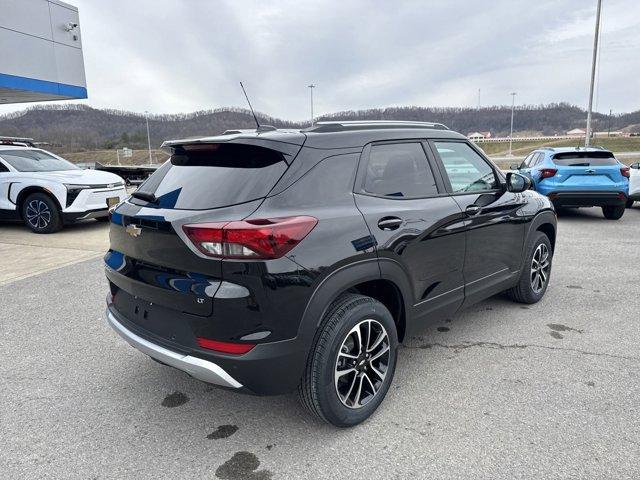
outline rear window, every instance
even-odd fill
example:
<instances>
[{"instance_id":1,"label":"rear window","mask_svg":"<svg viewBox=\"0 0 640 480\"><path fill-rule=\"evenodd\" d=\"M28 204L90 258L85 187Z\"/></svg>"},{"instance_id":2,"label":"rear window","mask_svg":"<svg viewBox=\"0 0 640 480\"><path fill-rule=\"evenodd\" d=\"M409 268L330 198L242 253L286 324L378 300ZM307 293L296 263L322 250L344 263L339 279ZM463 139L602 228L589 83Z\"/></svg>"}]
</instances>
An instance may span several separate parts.
<instances>
[{"instance_id":1,"label":"rear window","mask_svg":"<svg viewBox=\"0 0 640 480\"><path fill-rule=\"evenodd\" d=\"M155 195L158 207L173 209L206 209L222 207L246 202L265 197L286 170L288 166L279 152L258 146L221 143L223 144L193 145L175 148L173 156L140 186L139 191ZM131 198L132 203L140 205L149 205L145 200Z\"/></svg>"},{"instance_id":2,"label":"rear window","mask_svg":"<svg viewBox=\"0 0 640 480\"><path fill-rule=\"evenodd\" d=\"M619 163L611 152L604 151L600 152L568 152L555 154L553 158L554 163L561 166L605 166L616 165Z\"/></svg>"}]
</instances>

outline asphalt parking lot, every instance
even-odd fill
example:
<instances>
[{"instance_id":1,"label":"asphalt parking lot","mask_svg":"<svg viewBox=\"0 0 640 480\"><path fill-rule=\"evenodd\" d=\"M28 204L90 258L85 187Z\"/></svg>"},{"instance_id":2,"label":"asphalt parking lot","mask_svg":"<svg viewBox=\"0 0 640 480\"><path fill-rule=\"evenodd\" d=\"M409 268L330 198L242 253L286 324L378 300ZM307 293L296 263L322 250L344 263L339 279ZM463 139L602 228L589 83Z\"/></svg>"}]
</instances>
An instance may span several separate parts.
<instances>
[{"instance_id":1,"label":"asphalt parking lot","mask_svg":"<svg viewBox=\"0 0 640 480\"><path fill-rule=\"evenodd\" d=\"M15 226L0 226L1 266L14 265L14 275L0 283L0 324L2 360L0 364L0 478L214 478L231 479L400 478L639 478L640 470L640 208L635 207L619 221L604 221L599 209L585 209L561 216L551 283L545 298L538 305L522 306L497 296L460 313L449 321L432 325L401 349L393 387L379 411L363 425L342 431L311 419L293 396L255 397L221 391L154 362L127 345L106 324L103 315L106 286L100 256L106 226L93 222L66 229L64 241L57 236L36 237ZM40 249L74 250L64 262L36 271L19 265ZM81 236L93 235L93 251L85 246Z\"/></svg>"}]
</instances>

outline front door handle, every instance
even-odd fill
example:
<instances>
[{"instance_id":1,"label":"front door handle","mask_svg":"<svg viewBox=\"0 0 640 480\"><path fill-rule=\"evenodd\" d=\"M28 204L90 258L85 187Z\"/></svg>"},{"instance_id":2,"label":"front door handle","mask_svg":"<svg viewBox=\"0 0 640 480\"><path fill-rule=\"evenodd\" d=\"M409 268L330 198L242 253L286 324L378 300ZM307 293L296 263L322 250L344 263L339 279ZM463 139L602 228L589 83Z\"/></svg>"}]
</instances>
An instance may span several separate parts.
<instances>
[{"instance_id":1,"label":"front door handle","mask_svg":"<svg viewBox=\"0 0 640 480\"><path fill-rule=\"evenodd\" d=\"M378 221L378 226L381 230L386 231L394 230L400 227L403 222L402 218L394 217L383 217Z\"/></svg>"},{"instance_id":2,"label":"front door handle","mask_svg":"<svg viewBox=\"0 0 640 480\"><path fill-rule=\"evenodd\" d=\"M465 211L468 216L472 216L477 215L480 211L481 209L482 208L476 205L470 205L466 207Z\"/></svg>"}]
</instances>

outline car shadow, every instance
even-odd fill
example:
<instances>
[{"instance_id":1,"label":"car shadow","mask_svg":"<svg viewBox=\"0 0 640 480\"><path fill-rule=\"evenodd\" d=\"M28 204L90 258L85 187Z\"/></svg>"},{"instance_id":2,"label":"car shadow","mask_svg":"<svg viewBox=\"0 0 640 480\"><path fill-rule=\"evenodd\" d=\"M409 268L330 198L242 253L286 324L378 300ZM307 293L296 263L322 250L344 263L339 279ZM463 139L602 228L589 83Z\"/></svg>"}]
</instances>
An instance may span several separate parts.
<instances>
[{"instance_id":1,"label":"car shadow","mask_svg":"<svg viewBox=\"0 0 640 480\"><path fill-rule=\"evenodd\" d=\"M564 222L568 221L585 220L606 220L604 216L600 207L588 207L584 208L570 208L557 210L558 220Z\"/></svg>"}]
</instances>

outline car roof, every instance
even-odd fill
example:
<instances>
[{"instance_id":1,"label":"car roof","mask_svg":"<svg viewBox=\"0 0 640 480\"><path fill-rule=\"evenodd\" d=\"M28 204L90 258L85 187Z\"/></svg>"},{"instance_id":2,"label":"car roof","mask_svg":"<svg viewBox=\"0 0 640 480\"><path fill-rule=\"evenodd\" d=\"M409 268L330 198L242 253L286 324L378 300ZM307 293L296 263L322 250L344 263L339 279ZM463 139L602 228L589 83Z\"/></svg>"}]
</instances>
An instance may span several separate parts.
<instances>
[{"instance_id":1,"label":"car roof","mask_svg":"<svg viewBox=\"0 0 640 480\"><path fill-rule=\"evenodd\" d=\"M263 144L267 142L276 142L293 145L324 149L360 147L374 141L405 139L443 138L452 139L467 139L464 135L452 131L442 124L425 122L377 121L334 121L330 122L318 122L311 127L302 130L286 129L279 129L263 126L255 130L229 130L221 135L164 141L161 147L171 147L202 143L216 143L221 142Z\"/></svg>"}]
</instances>

